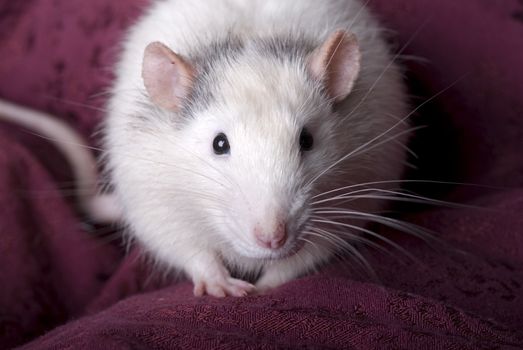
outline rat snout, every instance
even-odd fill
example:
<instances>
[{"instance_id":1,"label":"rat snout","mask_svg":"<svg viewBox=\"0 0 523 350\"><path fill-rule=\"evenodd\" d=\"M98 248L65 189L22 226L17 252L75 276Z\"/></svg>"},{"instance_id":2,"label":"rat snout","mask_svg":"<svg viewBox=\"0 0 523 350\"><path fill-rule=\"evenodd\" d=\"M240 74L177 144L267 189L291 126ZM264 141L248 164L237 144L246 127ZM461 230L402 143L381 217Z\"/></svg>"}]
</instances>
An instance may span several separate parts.
<instances>
[{"instance_id":1,"label":"rat snout","mask_svg":"<svg viewBox=\"0 0 523 350\"><path fill-rule=\"evenodd\" d=\"M272 230L267 231L263 229L260 225L256 225L254 229L254 236L258 245L263 248L273 249L277 249L282 247L286 243L287 239L287 232L286 223L283 221L278 221Z\"/></svg>"}]
</instances>

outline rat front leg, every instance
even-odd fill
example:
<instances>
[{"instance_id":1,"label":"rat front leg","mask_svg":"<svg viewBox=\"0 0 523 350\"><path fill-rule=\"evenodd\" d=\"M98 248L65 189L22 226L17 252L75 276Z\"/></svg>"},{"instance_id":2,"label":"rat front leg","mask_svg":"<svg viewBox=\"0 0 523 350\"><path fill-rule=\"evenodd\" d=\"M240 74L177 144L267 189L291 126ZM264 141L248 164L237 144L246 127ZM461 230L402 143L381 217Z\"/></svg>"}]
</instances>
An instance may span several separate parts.
<instances>
[{"instance_id":1,"label":"rat front leg","mask_svg":"<svg viewBox=\"0 0 523 350\"><path fill-rule=\"evenodd\" d=\"M254 290L254 286L249 283L242 280L232 278L230 274L217 254L209 250L204 250L194 255L185 265L185 270L192 280L194 285L194 292L195 296L209 295L221 298L228 296L242 297L245 296Z\"/></svg>"},{"instance_id":2,"label":"rat front leg","mask_svg":"<svg viewBox=\"0 0 523 350\"><path fill-rule=\"evenodd\" d=\"M319 265L325 262L330 256L332 250L324 246L307 243L297 253L287 258L273 261L266 266L262 275L255 284L256 290L259 294L275 288L313 270Z\"/></svg>"}]
</instances>

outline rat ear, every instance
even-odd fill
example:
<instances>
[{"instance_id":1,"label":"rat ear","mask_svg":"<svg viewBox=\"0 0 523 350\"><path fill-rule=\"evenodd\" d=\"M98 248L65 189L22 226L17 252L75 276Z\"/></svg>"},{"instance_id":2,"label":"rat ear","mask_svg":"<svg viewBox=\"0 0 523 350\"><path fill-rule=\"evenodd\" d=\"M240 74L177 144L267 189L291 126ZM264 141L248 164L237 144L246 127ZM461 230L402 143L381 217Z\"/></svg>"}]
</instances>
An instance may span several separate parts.
<instances>
[{"instance_id":1,"label":"rat ear","mask_svg":"<svg viewBox=\"0 0 523 350\"><path fill-rule=\"evenodd\" d=\"M318 48L308 57L308 67L313 76L323 82L329 95L337 102L341 101L349 95L359 74L361 55L358 42L354 34L341 30L334 33Z\"/></svg>"},{"instance_id":2,"label":"rat ear","mask_svg":"<svg viewBox=\"0 0 523 350\"><path fill-rule=\"evenodd\" d=\"M193 86L194 78L194 68L180 56L163 44L159 42L152 42L146 48L144 54L142 73L145 87L153 103L160 107L174 111L178 111L183 101L189 94Z\"/></svg>"}]
</instances>

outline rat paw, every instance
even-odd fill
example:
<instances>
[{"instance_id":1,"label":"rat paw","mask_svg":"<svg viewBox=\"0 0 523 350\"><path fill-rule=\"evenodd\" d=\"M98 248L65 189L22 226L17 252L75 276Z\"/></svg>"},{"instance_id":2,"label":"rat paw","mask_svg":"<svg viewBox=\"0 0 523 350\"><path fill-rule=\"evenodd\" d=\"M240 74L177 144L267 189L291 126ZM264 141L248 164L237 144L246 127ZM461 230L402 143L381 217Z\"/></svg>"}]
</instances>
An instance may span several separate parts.
<instances>
[{"instance_id":1,"label":"rat paw","mask_svg":"<svg viewBox=\"0 0 523 350\"><path fill-rule=\"evenodd\" d=\"M223 298L227 296L239 297L243 297L254 291L255 287L251 284L242 280L231 278L233 277L226 277L224 278L218 278L195 281L194 284L194 295L198 297L205 295L213 296L219 298Z\"/></svg>"}]
</instances>

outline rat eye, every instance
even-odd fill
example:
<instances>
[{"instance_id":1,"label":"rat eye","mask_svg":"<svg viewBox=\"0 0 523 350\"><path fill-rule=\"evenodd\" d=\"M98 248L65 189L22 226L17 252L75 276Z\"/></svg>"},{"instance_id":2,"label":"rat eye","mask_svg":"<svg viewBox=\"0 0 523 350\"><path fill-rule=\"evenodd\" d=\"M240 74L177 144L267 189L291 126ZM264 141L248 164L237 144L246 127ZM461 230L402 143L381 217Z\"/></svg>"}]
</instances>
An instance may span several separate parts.
<instances>
[{"instance_id":1,"label":"rat eye","mask_svg":"<svg viewBox=\"0 0 523 350\"><path fill-rule=\"evenodd\" d=\"M226 135L223 133L219 133L215 138L213 142L213 147L215 154L220 155L222 155L230 153L230 147L229 142Z\"/></svg>"},{"instance_id":2,"label":"rat eye","mask_svg":"<svg viewBox=\"0 0 523 350\"><path fill-rule=\"evenodd\" d=\"M305 128L303 128L301 132L299 140L300 150L303 151L309 151L313 148L314 140L314 139L311 133Z\"/></svg>"}]
</instances>

